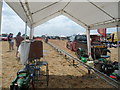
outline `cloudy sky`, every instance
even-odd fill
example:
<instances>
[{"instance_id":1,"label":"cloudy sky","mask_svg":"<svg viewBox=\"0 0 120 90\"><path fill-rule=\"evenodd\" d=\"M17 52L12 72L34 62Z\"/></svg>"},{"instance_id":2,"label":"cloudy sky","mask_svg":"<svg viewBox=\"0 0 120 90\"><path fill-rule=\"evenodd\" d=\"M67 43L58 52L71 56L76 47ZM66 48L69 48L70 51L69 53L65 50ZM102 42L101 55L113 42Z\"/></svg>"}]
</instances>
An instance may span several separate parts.
<instances>
[{"instance_id":1,"label":"cloudy sky","mask_svg":"<svg viewBox=\"0 0 120 90\"><path fill-rule=\"evenodd\" d=\"M46 35L44 34L51 35L64 35L66 36L75 34L80 33L84 33L86 30L82 27L68 18L62 15L59 16L54 18L39 26L35 28L35 30L34 35L37 36ZM3 5L2 20L2 33L10 33L10 32L14 34L14 36L20 31L23 35L25 31L25 24L19 16L4 2ZM114 28L109 28L111 29L107 29L107 33L113 32ZM97 31L96 30L92 30L91 33L97 33ZM27 33L29 36L29 29L28 27Z\"/></svg>"}]
</instances>

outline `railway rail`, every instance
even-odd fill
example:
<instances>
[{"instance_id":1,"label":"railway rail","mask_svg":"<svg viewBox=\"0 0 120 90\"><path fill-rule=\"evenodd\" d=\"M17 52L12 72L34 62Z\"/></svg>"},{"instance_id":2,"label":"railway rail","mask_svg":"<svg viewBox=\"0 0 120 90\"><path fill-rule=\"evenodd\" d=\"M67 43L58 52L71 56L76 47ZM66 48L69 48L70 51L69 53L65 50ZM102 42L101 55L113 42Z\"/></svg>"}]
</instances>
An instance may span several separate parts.
<instances>
[{"instance_id":1,"label":"railway rail","mask_svg":"<svg viewBox=\"0 0 120 90\"><path fill-rule=\"evenodd\" d=\"M85 63L81 62L78 58L76 58L70 54L63 50L61 50L61 49L50 42L48 42L48 46L49 45L52 47L58 52L64 55L65 55L65 57L71 58L73 60L73 66L77 66L74 64L75 62L79 63L76 65L81 65L82 66L88 70L88 74L90 74L90 72L94 73L95 75L104 80L109 84L113 86L115 88L116 88L120 89L120 82L117 81L111 78L105 74L94 68L90 66Z\"/></svg>"}]
</instances>

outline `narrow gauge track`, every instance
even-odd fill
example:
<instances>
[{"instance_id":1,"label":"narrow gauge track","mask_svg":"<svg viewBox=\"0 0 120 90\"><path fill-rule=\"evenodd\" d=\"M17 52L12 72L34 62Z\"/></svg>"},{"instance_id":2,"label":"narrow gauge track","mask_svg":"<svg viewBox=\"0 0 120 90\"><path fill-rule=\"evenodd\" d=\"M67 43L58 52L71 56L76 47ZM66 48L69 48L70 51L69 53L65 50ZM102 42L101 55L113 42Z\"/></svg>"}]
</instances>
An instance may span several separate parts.
<instances>
[{"instance_id":1,"label":"narrow gauge track","mask_svg":"<svg viewBox=\"0 0 120 90\"><path fill-rule=\"evenodd\" d=\"M78 67L78 65L80 65L87 69L89 74L90 74L90 72L94 73L95 75L104 80L109 84L116 88L120 88L120 82L117 81L111 78L105 74L94 68L90 66L85 63L81 62L78 58L76 58L70 54L63 50L62 50L53 44L49 42L48 41L48 45L50 45L52 47L58 52L62 54L66 57L71 58L73 60L73 65L74 67ZM75 62L79 63L76 65L75 63L74 65Z\"/></svg>"}]
</instances>

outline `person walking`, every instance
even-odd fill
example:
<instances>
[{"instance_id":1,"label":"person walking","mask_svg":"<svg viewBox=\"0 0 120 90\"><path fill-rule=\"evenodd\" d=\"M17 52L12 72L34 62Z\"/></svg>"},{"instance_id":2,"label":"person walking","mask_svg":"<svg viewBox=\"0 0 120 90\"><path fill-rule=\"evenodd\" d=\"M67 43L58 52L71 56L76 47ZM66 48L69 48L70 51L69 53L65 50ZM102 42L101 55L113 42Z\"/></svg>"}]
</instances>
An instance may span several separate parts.
<instances>
[{"instance_id":1,"label":"person walking","mask_svg":"<svg viewBox=\"0 0 120 90\"><path fill-rule=\"evenodd\" d=\"M16 53L16 57L18 57L18 49L21 43L24 39L21 35L21 32L18 32L17 36L15 38L17 50Z\"/></svg>"},{"instance_id":2,"label":"person walking","mask_svg":"<svg viewBox=\"0 0 120 90\"><path fill-rule=\"evenodd\" d=\"M14 50L14 41L13 34L11 32L8 36L9 49L9 51Z\"/></svg>"}]
</instances>

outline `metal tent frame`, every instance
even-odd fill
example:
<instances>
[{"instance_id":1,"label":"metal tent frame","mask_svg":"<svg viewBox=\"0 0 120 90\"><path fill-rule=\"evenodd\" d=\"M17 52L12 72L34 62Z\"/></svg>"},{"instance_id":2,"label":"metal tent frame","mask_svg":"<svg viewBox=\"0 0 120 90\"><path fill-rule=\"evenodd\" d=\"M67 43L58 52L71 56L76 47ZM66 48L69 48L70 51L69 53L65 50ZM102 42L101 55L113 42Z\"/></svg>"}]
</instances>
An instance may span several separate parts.
<instances>
[{"instance_id":1,"label":"metal tent frame","mask_svg":"<svg viewBox=\"0 0 120 90\"><path fill-rule=\"evenodd\" d=\"M105 28L116 27L117 31L117 33L120 26L120 16L118 12L120 7L119 4L120 6L119 0L111 0L114 2L93 2L96 0L83 0L86 2L74 2L74 0L68 0L64 2L64 0L59 0L53 1L45 0L49 2L44 2L44 0L40 2L35 3L35 0L34 2L31 0L5 0L5 1L20 17L24 22L28 22L26 23L26 27L28 25L30 28L30 39L32 39L34 31L34 28L43 23L57 16L62 14L68 17L85 28L87 33L87 38L88 44L87 42L88 48L88 53L90 56L91 52L90 35L90 30L101 28ZM0 18L1 18L2 8L2 1L0 1ZM120 51L118 47L118 61L120 65ZM119 74L120 72L120 66L119 68ZM1 22L1 19L0 20Z\"/></svg>"}]
</instances>

